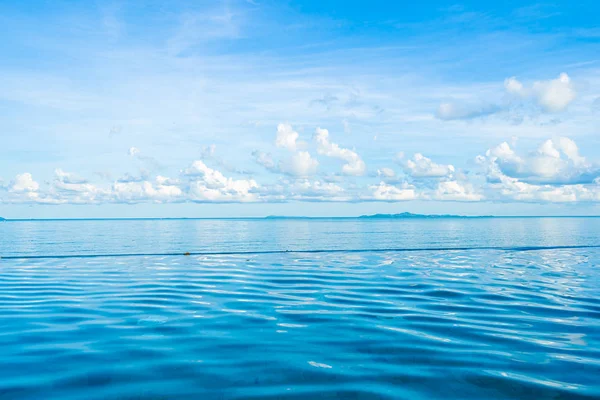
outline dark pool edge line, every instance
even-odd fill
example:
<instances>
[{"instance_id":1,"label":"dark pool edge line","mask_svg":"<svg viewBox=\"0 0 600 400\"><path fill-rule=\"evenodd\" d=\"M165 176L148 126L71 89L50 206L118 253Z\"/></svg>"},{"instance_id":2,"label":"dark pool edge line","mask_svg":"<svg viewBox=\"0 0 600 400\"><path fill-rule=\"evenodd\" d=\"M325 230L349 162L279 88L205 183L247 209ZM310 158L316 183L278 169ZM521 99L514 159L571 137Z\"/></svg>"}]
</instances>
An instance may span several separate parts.
<instances>
[{"instance_id":1,"label":"dark pool edge line","mask_svg":"<svg viewBox=\"0 0 600 400\"><path fill-rule=\"evenodd\" d=\"M0 257L0 260L33 259L55 259L78 258L101 258L105 257L114 258L137 257L157 257L180 256L208 256L231 255L252 255L275 254L307 254L330 253L357 253L380 252L411 252L434 251L462 251L485 250L508 251L534 251L549 250L572 249L581 249L600 248L600 245L568 245L564 246L526 246L512 247L492 246L470 247L442 247L420 248L393 248L371 249L318 249L296 250L277 250L255 251L234 251L212 252L179 252L157 253L133 253L101 254L47 255L24 255L4 256Z\"/></svg>"}]
</instances>

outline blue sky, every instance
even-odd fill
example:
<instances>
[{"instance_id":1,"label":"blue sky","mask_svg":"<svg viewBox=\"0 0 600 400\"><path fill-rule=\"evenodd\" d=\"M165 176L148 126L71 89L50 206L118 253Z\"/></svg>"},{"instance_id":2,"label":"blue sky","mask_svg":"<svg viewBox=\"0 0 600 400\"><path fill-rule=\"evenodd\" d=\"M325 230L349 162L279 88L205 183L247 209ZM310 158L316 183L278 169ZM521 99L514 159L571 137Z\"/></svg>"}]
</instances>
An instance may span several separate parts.
<instances>
[{"instance_id":1,"label":"blue sky","mask_svg":"<svg viewBox=\"0 0 600 400\"><path fill-rule=\"evenodd\" d=\"M378 212L404 212L482 214L599 214L600 206L600 28L597 20L600 4L593 1L540 3L532 2L364 2L330 1L274 2L258 1L215 1L126 2L12 1L0 3L0 110L0 132L3 150L0 159L0 215L7 217L80 217L320 215L354 215Z\"/></svg>"}]
</instances>

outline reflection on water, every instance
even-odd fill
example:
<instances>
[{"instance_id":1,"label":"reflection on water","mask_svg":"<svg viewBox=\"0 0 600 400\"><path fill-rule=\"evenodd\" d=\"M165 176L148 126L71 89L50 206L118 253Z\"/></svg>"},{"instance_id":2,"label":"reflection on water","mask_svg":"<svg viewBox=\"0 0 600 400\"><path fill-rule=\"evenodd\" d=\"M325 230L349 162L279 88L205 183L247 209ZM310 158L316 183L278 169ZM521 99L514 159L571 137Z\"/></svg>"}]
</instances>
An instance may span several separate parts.
<instances>
[{"instance_id":1,"label":"reflection on water","mask_svg":"<svg viewBox=\"0 0 600 400\"><path fill-rule=\"evenodd\" d=\"M10 222L0 223L0 256L37 255L128 254L245 251L290 250L354 250L358 249L447 248L541 246L599 245L600 218L499 218L493 219L376 220L341 219L327 220L142 220L50 221Z\"/></svg>"},{"instance_id":2,"label":"reflection on water","mask_svg":"<svg viewBox=\"0 0 600 400\"><path fill-rule=\"evenodd\" d=\"M0 366L0 398L120 399L125 398L306 398L459 399L532 398L599 398L600 354L600 249L566 249L536 251L501 251L491 250L354 253L294 253L286 254L143 257L120 257L0 260ZM227 244L218 243L195 222L185 226L196 246L236 246L250 239L249 246L289 246L295 236L298 247L309 246L308 236L328 237L319 246L386 246L433 229L442 233L436 239L412 239L411 245L458 240L482 241L476 224L469 229L450 221L442 228L427 227L418 232L417 225L388 223L369 225L369 232L341 228L335 233L331 221L317 228L302 220L296 225L243 223L237 233L219 232L219 222L211 222L212 234L231 239ZM527 240L544 244L581 239L597 228L567 227L566 232L551 221L534 221L535 226L546 233ZM141 226L156 228L151 233L139 232L133 247L144 238L164 247L181 244L181 225L140 222ZM494 228L500 242L512 235L531 235L530 229L511 230L502 222ZM15 253L50 247L50 238L39 247L23 245ZM113 246L112 238L95 233L103 247ZM55 238L61 253L75 251ZM72 237L69 246L78 246L84 239ZM20 237L41 238L39 233L22 233Z\"/></svg>"}]
</instances>

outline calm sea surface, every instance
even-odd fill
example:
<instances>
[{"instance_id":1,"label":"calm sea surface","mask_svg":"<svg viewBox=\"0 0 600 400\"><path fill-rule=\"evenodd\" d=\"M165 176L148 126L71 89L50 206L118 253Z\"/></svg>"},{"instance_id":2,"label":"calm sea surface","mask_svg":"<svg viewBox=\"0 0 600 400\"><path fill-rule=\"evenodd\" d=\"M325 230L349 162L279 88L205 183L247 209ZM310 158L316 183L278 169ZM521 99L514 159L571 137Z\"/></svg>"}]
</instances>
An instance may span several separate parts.
<instances>
[{"instance_id":1,"label":"calm sea surface","mask_svg":"<svg viewBox=\"0 0 600 400\"><path fill-rule=\"evenodd\" d=\"M305 399L431 399L506 399L513 398L556 399L600 398L600 218L510 218L504 219L372 220L220 220L38 221L0 222L0 399Z\"/></svg>"}]
</instances>

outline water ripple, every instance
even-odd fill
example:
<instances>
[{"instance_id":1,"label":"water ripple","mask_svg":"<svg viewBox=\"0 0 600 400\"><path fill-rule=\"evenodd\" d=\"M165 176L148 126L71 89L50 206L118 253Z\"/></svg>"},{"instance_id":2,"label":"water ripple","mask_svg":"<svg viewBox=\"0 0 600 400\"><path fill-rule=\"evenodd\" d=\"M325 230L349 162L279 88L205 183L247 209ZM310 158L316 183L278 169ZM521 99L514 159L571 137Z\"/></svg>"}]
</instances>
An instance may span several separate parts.
<instances>
[{"instance_id":1,"label":"water ripple","mask_svg":"<svg viewBox=\"0 0 600 400\"><path fill-rule=\"evenodd\" d=\"M0 362L4 369L0 379L0 398L120 399L125 398L312 398L459 398L600 398L600 271L600 250L595 248L555 248L535 250L465 250L346 252L292 252L207 254L187 256L161 255L131 257L0 259Z\"/></svg>"}]
</instances>

